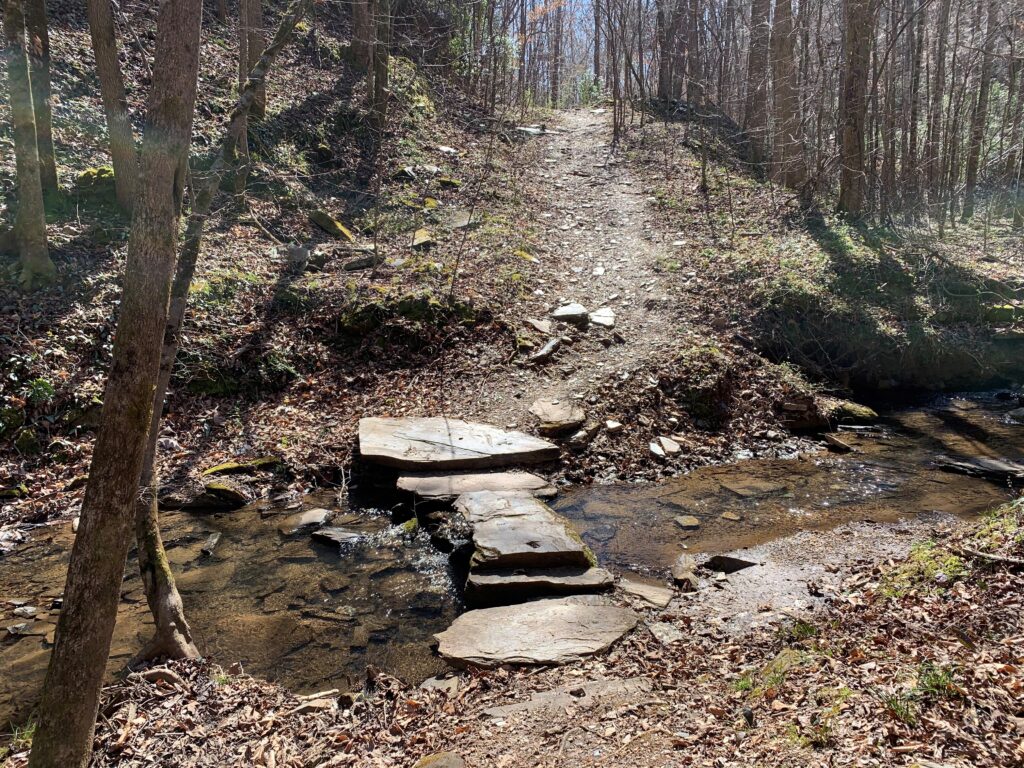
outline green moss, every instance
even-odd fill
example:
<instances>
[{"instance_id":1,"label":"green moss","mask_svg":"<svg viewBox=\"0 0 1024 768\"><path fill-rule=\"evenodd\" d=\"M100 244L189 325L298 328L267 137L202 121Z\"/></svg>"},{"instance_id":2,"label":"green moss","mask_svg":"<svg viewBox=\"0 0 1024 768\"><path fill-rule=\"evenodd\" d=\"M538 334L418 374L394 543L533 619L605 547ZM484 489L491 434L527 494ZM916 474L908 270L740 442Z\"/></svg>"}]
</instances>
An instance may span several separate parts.
<instances>
[{"instance_id":1,"label":"green moss","mask_svg":"<svg viewBox=\"0 0 1024 768\"><path fill-rule=\"evenodd\" d=\"M279 457L273 456L266 456L250 460L227 462L208 468L201 473L205 476L224 474L243 474L250 473L262 470L274 469L282 465L282 461Z\"/></svg>"},{"instance_id":2,"label":"green moss","mask_svg":"<svg viewBox=\"0 0 1024 768\"><path fill-rule=\"evenodd\" d=\"M968 566L962 558L937 545L933 540L915 543L907 560L896 568L883 576L880 586L880 593L886 597L898 597L916 589L942 589L942 585L937 584L937 578L942 575L946 583L962 578L968 571Z\"/></svg>"}]
</instances>

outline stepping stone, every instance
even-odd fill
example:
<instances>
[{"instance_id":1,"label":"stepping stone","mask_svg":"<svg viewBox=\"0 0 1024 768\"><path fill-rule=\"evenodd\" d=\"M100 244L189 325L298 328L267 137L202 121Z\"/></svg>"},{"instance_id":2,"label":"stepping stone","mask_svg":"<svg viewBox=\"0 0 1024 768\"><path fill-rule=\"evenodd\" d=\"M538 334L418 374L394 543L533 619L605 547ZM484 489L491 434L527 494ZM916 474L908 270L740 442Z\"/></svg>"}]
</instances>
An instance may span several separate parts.
<instances>
[{"instance_id":1,"label":"stepping stone","mask_svg":"<svg viewBox=\"0 0 1024 768\"><path fill-rule=\"evenodd\" d=\"M627 594L640 599L652 606L658 608L666 608L674 596L673 591L667 588L624 577L619 584L620 589Z\"/></svg>"},{"instance_id":2,"label":"stepping stone","mask_svg":"<svg viewBox=\"0 0 1024 768\"><path fill-rule=\"evenodd\" d=\"M473 539L476 549L470 562L473 569L530 568L547 568L571 566L585 567L594 563L594 556L565 518L558 515L544 503L525 493L500 493L481 491L460 496L454 506L473 527Z\"/></svg>"},{"instance_id":3,"label":"stepping stone","mask_svg":"<svg viewBox=\"0 0 1024 768\"><path fill-rule=\"evenodd\" d=\"M533 597L584 593L601 591L612 588L614 580L610 572L602 568L573 567L536 570L505 570L470 573L466 586L466 597L473 604L505 604L522 601Z\"/></svg>"},{"instance_id":4,"label":"stepping stone","mask_svg":"<svg viewBox=\"0 0 1024 768\"><path fill-rule=\"evenodd\" d=\"M676 525L683 530L690 531L699 529L701 525L701 521L696 517L692 515L684 515L682 516L677 516L673 519Z\"/></svg>"},{"instance_id":5,"label":"stepping stone","mask_svg":"<svg viewBox=\"0 0 1024 768\"><path fill-rule=\"evenodd\" d=\"M597 310L589 314L589 318L590 322L596 325L607 328L614 328L616 319L614 311L610 308L605 307Z\"/></svg>"},{"instance_id":6,"label":"stepping stone","mask_svg":"<svg viewBox=\"0 0 1024 768\"><path fill-rule=\"evenodd\" d=\"M505 664L536 665L561 665L604 651L636 626L639 617L632 610L614 605L599 596L577 596L566 598L546 599L510 606L473 610L459 616L447 630L434 636L439 643L439 655L453 662L493 668Z\"/></svg>"},{"instance_id":7,"label":"stepping stone","mask_svg":"<svg viewBox=\"0 0 1024 768\"><path fill-rule=\"evenodd\" d=\"M359 423L359 443L362 457L369 462L405 469L425 470L432 469L471 469L546 462L559 458L559 448L554 444L521 432L505 431L488 425L441 417L376 418L362 418Z\"/></svg>"},{"instance_id":8,"label":"stepping stone","mask_svg":"<svg viewBox=\"0 0 1024 768\"><path fill-rule=\"evenodd\" d=\"M553 498L558 491L543 478L532 473L520 472L496 472L491 473L434 474L430 473L406 474L399 477L397 483L398 489L415 494L419 499L442 500L453 500L462 494L483 491L505 492L526 491L539 498Z\"/></svg>"},{"instance_id":9,"label":"stepping stone","mask_svg":"<svg viewBox=\"0 0 1024 768\"><path fill-rule=\"evenodd\" d=\"M567 399L561 399L542 398L533 402L529 410L540 422L539 430L542 434L553 435L573 430L585 423L586 415L582 407Z\"/></svg>"},{"instance_id":10,"label":"stepping stone","mask_svg":"<svg viewBox=\"0 0 1024 768\"><path fill-rule=\"evenodd\" d=\"M291 536L311 527L318 527L324 524L330 517L330 511L325 509L318 508L306 511L286 517L279 526L278 529L281 534L287 536Z\"/></svg>"}]
</instances>

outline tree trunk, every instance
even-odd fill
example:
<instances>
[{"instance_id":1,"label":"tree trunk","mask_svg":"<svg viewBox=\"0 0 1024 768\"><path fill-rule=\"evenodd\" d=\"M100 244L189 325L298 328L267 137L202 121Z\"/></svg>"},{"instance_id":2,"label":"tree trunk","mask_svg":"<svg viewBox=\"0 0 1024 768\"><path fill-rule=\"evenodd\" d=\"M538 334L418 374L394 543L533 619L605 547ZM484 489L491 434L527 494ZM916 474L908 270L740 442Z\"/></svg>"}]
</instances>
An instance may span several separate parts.
<instances>
[{"instance_id":1,"label":"tree trunk","mask_svg":"<svg viewBox=\"0 0 1024 768\"><path fill-rule=\"evenodd\" d=\"M71 553L56 640L43 688L29 765L33 768L84 768L89 760L98 702L115 620L151 417L154 389L157 381L177 239L178 218L174 197L180 157L189 148L198 64L202 0L166 0L159 5L152 85L141 154L139 192L131 229L119 321L105 393L101 427L97 437L77 535Z\"/></svg>"},{"instance_id":2,"label":"tree trunk","mask_svg":"<svg viewBox=\"0 0 1024 768\"><path fill-rule=\"evenodd\" d=\"M239 0L238 19L238 44L239 48L238 59L237 79L239 91L243 88L249 71L250 51L249 46L253 39L249 26L253 17L252 4L259 0ZM244 196L250 171L250 155L248 143L248 121L249 111L243 117L242 133L237 145L236 154L234 158L234 170L233 185L236 195Z\"/></svg>"},{"instance_id":3,"label":"tree trunk","mask_svg":"<svg viewBox=\"0 0 1024 768\"><path fill-rule=\"evenodd\" d=\"M216 5L217 18L220 23L226 24L228 20L228 4L227 0L217 0Z\"/></svg>"},{"instance_id":4,"label":"tree trunk","mask_svg":"<svg viewBox=\"0 0 1024 768\"><path fill-rule=\"evenodd\" d=\"M370 69L372 62L372 53L374 34L371 17L369 0L352 0L352 28L351 57L353 65L361 72L365 72Z\"/></svg>"},{"instance_id":5,"label":"tree trunk","mask_svg":"<svg viewBox=\"0 0 1024 768\"><path fill-rule=\"evenodd\" d=\"M51 63L47 13L45 0L28 0L25 4L25 20L28 42L30 73L42 188L45 196L57 193L58 186L52 130L51 85L50 68Z\"/></svg>"},{"instance_id":6,"label":"tree trunk","mask_svg":"<svg viewBox=\"0 0 1024 768\"><path fill-rule=\"evenodd\" d=\"M936 39L934 61L934 70L930 98L927 136L925 147L925 172L928 190L928 203L934 217L941 201L942 171L939 154L942 141L942 111L945 93L946 52L951 4L951 0L940 0L935 30Z\"/></svg>"},{"instance_id":7,"label":"tree trunk","mask_svg":"<svg viewBox=\"0 0 1024 768\"><path fill-rule=\"evenodd\" d=\"M752 0L751 11L751 35L748 59L746 91L743 126L750 140L750 156L753 163L762 164L768 159L766 148L768 108L767 104L768 90L768 62L770 29L769 20L771 5L770 0Z\"/></svg>"},{"instance_id":8,"label":"tree trunk","mask_svg":"<svg viewBox=\"0 0 1024 768\"><path fill-rule=\"evenodd\" d=\"M670 9L668 5L668 0L656 0L656 12L655 16L656 32L656 37L658 48L658 70L656 90L656 95L659 100L666 102L671 98L671 82L672 38L670 34Z\"/></svg>"},{"instance_id":9,"label":"tree trunk","mask_svg":"<svg viewBox=\"0 0 1024 768\"><path fill-rule=\"evenodd\" d=\"M998 30L998 0L990 0L988 11L987 30L984 43L982 63L979 77L978 92L971 120L970 137L966 167L964 204L961 220L965 223L974 215L978 173L988 114L993 64L992 50Z\"/></svg>"},{"instance_id":10,"label":"tree trunk","mask_svg":"<svg viewBox=\"0 0 1024 768\"><path fill-rule=\"evenodd\" d=\"M865 125L867 113L867 90L875 14L872 0L845 0L844 33L845 64L843 80L840 161L840 189L838 205L838 211L852 218L861 217L864 213L866 183L865 166Z\"/></svg>"},{"instance_id":11,"label":"tree trunk","mask_svg":"<svg viewBox=\"0 0 1024 768\"><path fill-rule=\"evenodd\" d=\"M258 61L260 53L266 46L265 35L263 31L263 0L240 0L245 4L247 11L246 27L248 32L247 51L248 55L245 67L245 73L249 72ZM250 114L259 119L265 117L267 101L266 83L263 83L258 91Z\"/></svg>"},{"instance_id":12,"label":"tree trunk","mask_svg":"<svg viewBox=\"0 0 1024 768\"><path fill-rule=\"evenodd\" d=\"M601 29L601 0L593 0L594 33L593 42L593 75L595 85L601 86L601 42L602 38Z\"/></svg>"},{"instance_id":13,"label":"tree trunk","mask_svg":"<svg viewBox=\"0 0 1024 768\"><path fill-rule=\"evenodd\" d=\"M270 46L263 53L241 89L239 100L233 110L218 154L209 170L195 175L193 204L173 282L147 445L140 482L140 496L136 512L136 529L140 570L146 589L147 600L156 624L154 637L136 659L149 659L164 656L174 658L193 658L198 656L160 536L157 503L158 478L155 457L162 411L179 345L180 332L186 311L189 290L200 253L204 228L215 196L239 141L244 137L247 115L272 63L291 37L296 25L308 11L311 0L299 0L288 7Z\"/></svg>"},{"instance_id":14,"label":"tree trunk","mask_svg":"<svg viewBox=\"0 0 1024 768\"><path fill-rule=\"evenodd\" d=\"M390 54L390 0L375 0L373 7L374 40L373 49L373 83L371 107L371 116L380 141L381 141L387 118Z\"/></svg>"},{"instance_id":15,"label":"tree trunk","mask_svg":"<svg viewBox=\"0 0 1024 768\"><path fill-rule=\"evenodd\" d=\"M122 210L131 213L134 204L138 165L134 138L128 110L123 75L119 64L113 15L109 0L87 0L87 12L100 89L108 130L117 201Z\"/></svg>"},{"instance_id":16,"label":"tree trunk","mask_svg":"<svg viewBox=\"0 0 1024 768\"><path fill-rule=\"evenodd\" d=\"M791 0L776 0L774 22L771 41L774 94L774 115L775 137L773 152L775 160L773 167L776 180L791 188L796 188L803 184L805 177L802 149L800 110L797 76L794 59L795 39L793 24Z\"/></svg>"},{"instance_id":17,"label":"tree trunk","mask_svg":"<svg viewBox=\"0 0 1024 768\"><path fill-rule=\"evenodd\" d=\"M685 4L685 13L684 22L686 26L687 61L687 101L694 105L699 105L703 103L705 90L700 47L700 17L699 0L688 0Z\"/></svg>"},{"instance_id":18,"label":"tree trunk","mask_svg":"<svg viewBox=\"0 0 1024 768\"><path fill-rule=\"evenodd\" d=\"M12 120L18 190L18 202L15 229L21 264L21 284L27 291L40 284L52 281L56 276L56 270L48 252L40 166L28 60L25 47L25 21L22 0L6 0L4 11L4 24L10 105Z\"/></svg>"},{"instance_id":19,"label":"tree trunk","mask_svg":"<svg viewBox=\"0 0 1024 768\"><path fill-rule=\"evenodd\" d=\"M557 109L560 105L560 80L562 61L562 43L563 9L560 3L556 9L554 15L553 51L552 55L550 76L551 90L551 104Z\"/></svg>"}]
</instances>

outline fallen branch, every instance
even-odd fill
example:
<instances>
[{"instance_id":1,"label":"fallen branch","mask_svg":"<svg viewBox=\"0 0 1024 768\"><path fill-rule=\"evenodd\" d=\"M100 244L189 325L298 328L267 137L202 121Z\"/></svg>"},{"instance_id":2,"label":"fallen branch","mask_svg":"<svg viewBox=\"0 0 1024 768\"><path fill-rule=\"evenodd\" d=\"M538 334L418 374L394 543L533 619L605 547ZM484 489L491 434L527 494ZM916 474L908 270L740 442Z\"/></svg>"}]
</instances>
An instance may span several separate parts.
<instances>
[{"instance_id":1,"label":"fallen branch","mask_svg":"<svg viewBox=\"0 0 1024 768\"><path fill-rule=\"evenodd\" d=\"M1024 566L1024 559L987 553L975 550L965 547L960 547L955 550L958 554L976 559L979 559L1016 566Z\"/></svg>"}]
</instances>

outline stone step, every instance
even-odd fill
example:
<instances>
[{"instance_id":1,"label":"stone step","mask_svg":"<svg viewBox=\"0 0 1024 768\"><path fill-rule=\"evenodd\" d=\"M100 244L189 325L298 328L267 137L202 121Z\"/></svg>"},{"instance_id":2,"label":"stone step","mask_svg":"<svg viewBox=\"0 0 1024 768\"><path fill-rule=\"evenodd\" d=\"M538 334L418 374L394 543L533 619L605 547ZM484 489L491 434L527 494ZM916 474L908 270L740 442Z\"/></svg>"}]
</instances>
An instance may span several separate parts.
<instances>
[{"instance_id":1,"label":"stone step","mask_svg":"<svg viewBox=\"0 0 1024 768\"><path fill-rule=\"evenodd\" d=\"M502 493L485 491L464 494L455 501L455 508L472 525L475 550L471 560L471 571L504 569L543 569L573 566L582 567L596 564L595 557L566 519L557 514L541 501L524 492Z\"/></svg>"},{"instance_id":2,"label":"stone step","mask_svg":"<svg viewBox=\"0 0 1024 768\"><path fill-rule=\"evenodd\" d=\"M364 460L401 469L428 470L472 469L541 463L558 459L560 452L557 445L521 432L506 431L488 425L441 417L416 417L388 418L370 417L359 421L359 438L360 452Z\"/></svg>"},{"instance_id":3,"label":"stone step","mask_svg":"<svg viewBox=\"0 0 1024 768\"><path fill-rule=\"evenodd\" d=\"M400 490L409 492L423 500L450 501L465 493L484 491L506 492L525 491L539 498L553 498L558 491L542 477L531 473L514 472L466 473L449 474L441 473L407 473L398 477L397 486Z\"/></svg>"},{"instance_id":4,"label":"stone step","mask_svg":"<svg viewBox=\"0 0 1024 768\"><path fill-rule=\"evenodd\" d=\"M475 571L470 573L466 586L466 599L472 605L505 605L543 596L556 596L597 592L610 589L614 582L612 574L603 568L591 567L570 567L538 570L523 570Z\"/></svg>"},{"instance_id":5,"label":"stone step","mask_svg":"<svg viewBox=\"0 0 1024 768\"><path fill-rule=\"evenodd\" d=\"M564 664L605 650L636 626L639 616L630 609L615 605L595 594L563 598L545 599L509 606L472 610L459 616L447 630L436 635L441 656L453 662L484 667L495 667L504 664L535 665L551 665Z\"/></svg>"}]
</instances>

